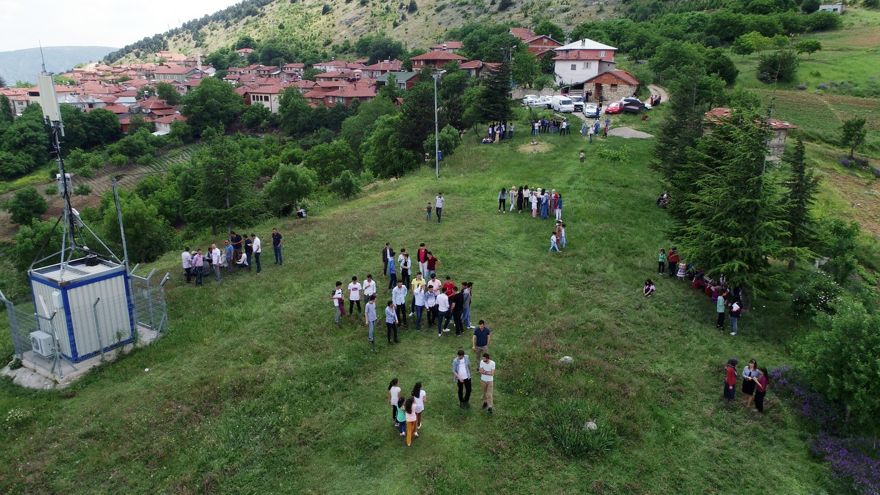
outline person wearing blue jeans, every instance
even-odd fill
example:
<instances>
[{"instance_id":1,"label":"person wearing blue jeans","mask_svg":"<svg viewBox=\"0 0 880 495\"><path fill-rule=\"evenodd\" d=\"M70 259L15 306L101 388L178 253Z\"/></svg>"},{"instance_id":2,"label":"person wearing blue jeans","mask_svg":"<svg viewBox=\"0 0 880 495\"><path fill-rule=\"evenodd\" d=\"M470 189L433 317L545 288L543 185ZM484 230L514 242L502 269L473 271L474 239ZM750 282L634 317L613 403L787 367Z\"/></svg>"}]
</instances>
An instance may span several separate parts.
<instances>
[{"instance_id":1,"label":"person wearing blue jeans","mask_svg":"<svg viewBox=\"0 0 880 495\"><path fill-rule=\"evenodd\" d=\"M394 343L399 343L397 332L397 327L398 321L393 301L389 300L385 309L385 318L387 330L387 335L388 343L392 344L392 334Z\"/></svg>"},{"instance_id":2,"label":"person wearing blue jeans","mask_svg":"<svg viewBox=\"0 0 880 495\"><path fill-rule=\"evenodd\" d=\"M463 288L463 304L462 319L464 327L469 328L474 328L471 324L471 308L472 286L472 282L462 282Z\"/></svg>"},{"instance_id":3,"label":"person wearing blue jeans","mask_svg":"<svg viewBox=\"0 0 880 495\"><path fill-rule=\"evenodd\" d=\"M375 304L376 296L371 294L365 307L365 320L368 327L368 341L372 349L375 350L374 341L374 336L375 324L377 317Z\"/></svg>"},{"instance_id":4,"label":"person wearing blue jeans","mask_svg":"<svg viewBox=\"0 0 880 495\"><path fill-rule=\"evenodd\" d=\"M425 293L423 285L416 285L413 291L413 295L414 305L415 311L414 311L416 320L415 327L416 330L420 330L420 325L423 313L425 306Z\"/></svg>"},{"instance_id":5,"label":"person wearing blue jeans","mask_svg":"<svg viewBox=\"0 0 880 495\"><path fill-rule=\"evenodd\" d=\"M275 264L282 265L283 263L282 249L283 237L276 228L273 228L272 233L272 242L275 259Z\"/></svg>"},{"instance_id":6,"label":"person wearing blue jeans","mask_svg":"<svg viewBox=\"0 0 880 495\"><path fill-rule=\"evenodd\" d=\"M450 318L449 303L449 299L445 292L439 290L436 298L437 306L437 314L436 318L438 333L438 337L441 336L444 329L444 325L443 320L446 319L447 326Z\"/></svg>"},{"instance_id":7,"label":"person wearing blue jeans","mask_svg":"<svg viewBox=\"0 0 880 495\"><path fill-rule=\"evenodd\" d=\"M387 259L386 267L389 278L388 290L392 290L397 284L396 268L396 264L394 259L391 257Z\"/></svg>"}]
</instances>

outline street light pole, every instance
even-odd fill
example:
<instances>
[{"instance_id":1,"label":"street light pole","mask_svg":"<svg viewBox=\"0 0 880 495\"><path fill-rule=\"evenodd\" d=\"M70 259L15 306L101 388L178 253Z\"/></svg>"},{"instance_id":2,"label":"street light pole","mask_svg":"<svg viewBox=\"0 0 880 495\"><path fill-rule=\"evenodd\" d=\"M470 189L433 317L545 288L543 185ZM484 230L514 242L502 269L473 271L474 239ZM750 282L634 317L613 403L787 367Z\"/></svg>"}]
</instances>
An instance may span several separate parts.
<instances>
[{"instance_id":1,"label":"street light pole","mask_svg":"<svg viewBox=\"0 0 880 495\"><path fill-rule=\"evenodd\" d=\"M439 126L437 96L437 83L440 76L440 72L436 72L433 74L434 90L434 106L435 128L435 164L436 176L439 180Z\"/></svg>"}]
</instances>

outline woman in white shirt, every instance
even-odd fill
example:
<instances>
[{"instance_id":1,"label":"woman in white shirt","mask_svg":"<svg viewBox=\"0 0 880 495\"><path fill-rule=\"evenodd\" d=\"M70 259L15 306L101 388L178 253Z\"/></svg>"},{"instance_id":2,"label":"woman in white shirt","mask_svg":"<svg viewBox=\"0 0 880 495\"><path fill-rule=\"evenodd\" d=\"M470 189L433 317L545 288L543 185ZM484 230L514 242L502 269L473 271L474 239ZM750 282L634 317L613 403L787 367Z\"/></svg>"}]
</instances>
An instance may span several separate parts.
<instances>
[{"instance_id":1,"label":"woman in white shirt","mask_svg":"<svg viewBox=\"0 0 880 495\"><path fill-rule=\"evenodd\" d=\"M393 378L390 383L388 389L388 398L391 406L392 416L392 421L397 428L399 424L397 421L396 416L396 410L401 390L398 378Z\"/></svg>"},{"instance_id":2,"label":"woman in white shirt","mask_svg":"<svg viewBox=\"0 0 880 495\"><path fill-rule=\"evenodd\" d=\"M422 413L424 410L427 394L425 390L423 390L421 382L417 382L412 390L413 406L413 410L416 415L416 430L421 428L422 420ZM416 431L414 436L419 437L418 431Z\"/></svg>"}]
</instances>

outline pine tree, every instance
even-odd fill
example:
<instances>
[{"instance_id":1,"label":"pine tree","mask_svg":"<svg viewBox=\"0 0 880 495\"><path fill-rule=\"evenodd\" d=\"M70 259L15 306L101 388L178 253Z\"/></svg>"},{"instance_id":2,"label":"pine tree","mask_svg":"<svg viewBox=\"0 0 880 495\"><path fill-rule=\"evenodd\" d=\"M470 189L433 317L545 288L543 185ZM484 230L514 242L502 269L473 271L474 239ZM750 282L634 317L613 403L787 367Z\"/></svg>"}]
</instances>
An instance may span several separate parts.
<instances>
[{"instance_id":1,"label":"pine tree","mask_svg":"<svg viewBox=\"0 0 880 495\"><path fill-rule=\"evenodd\" d=\"M483 107L483 114L486 119L493 121L506 122L512 118L512 112L510 94L511 85L510 68L509 63L505 60L495 69L490 71L485 84L486 89L483 93L481 104Z\"/></svg>"},{"instance_id":2,"label":"pine tree","mask_svg":"<svg viewBox=\"0 0 880 495\"><path fill-rule=\"evenodd\" d=\"M769 137L769 131L763 119L756 114L745 114L737 112L699 139L696 147L688 150L688 168L704 172L695 179L695 192L684 198L684 207L689 218L681 229L680 245L687 259L714 277L724 275L732 285L753 289L757 294L774 284L777 278L769 272L770 259L789 255L786 241L788 225L784 218L784 201L781 186L772 174L765 174L766 143Z\"/></svg>"},{"instance_id":3,"label":"pine tree","mask_svg":"<svg viewBox=\"0 0 880 495\"><path fill-rule=\"evenodd\" d=\"M789 235L789 246L793 248L804 248L814 235L813 222L809 209L815 200L815 194L818 188L819 179L805 165L805 149L802 138L798 137L793 152L783 158L791 166L791 176L786 182L786 186L789 192L789 198L786 210L789 223L788 229ZM789 269L795 269L795 257L789 259Z\"/></svg>"}]
</instances>

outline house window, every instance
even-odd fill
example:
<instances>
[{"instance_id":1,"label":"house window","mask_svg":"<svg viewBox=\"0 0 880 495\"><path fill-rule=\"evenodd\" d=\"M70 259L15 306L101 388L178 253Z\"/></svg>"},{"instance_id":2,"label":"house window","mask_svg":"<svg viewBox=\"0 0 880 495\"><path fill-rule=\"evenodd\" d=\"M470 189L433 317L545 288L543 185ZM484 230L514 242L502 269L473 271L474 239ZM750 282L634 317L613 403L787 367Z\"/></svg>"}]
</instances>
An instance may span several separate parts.
<instances>
[{"instance_id":1,"label":"house window","mask_svg":"<svg viewBox=\"0 0 880 495\"><path fill-rule=\"evenodd\" d=\"M571 71L575 71L576 69L576 64L571 64L570 69Z\"/></svg>"},{"instance_id":2,"label":"house window","mask_svg":"<svg viewBox=\"0 0 880 495\"><path fill-rule=\"evenodd\" d=\"M600 57L605 57L606 53L604 50L601 50L600 53Z\"/></svg>"},{"instance_id":3,"label":"house window","mask_svg":"<svg viewBox=\"0 0 880 495\"><path fill-rule=\"evenodd\" d=\"M583 69L590 69L591 67L591 62L583 62Z\"/></svg>"},{"instance_id":4,"label":"house window","mask_svg":"<svg viewBox=\"0 0 880 495\"><path fill-rule=\"evenodd\" d=\"M618 87L618 85L616 84L612 84L610 85L611 91L616 91Z\"/></svg>"}]
</instances>

